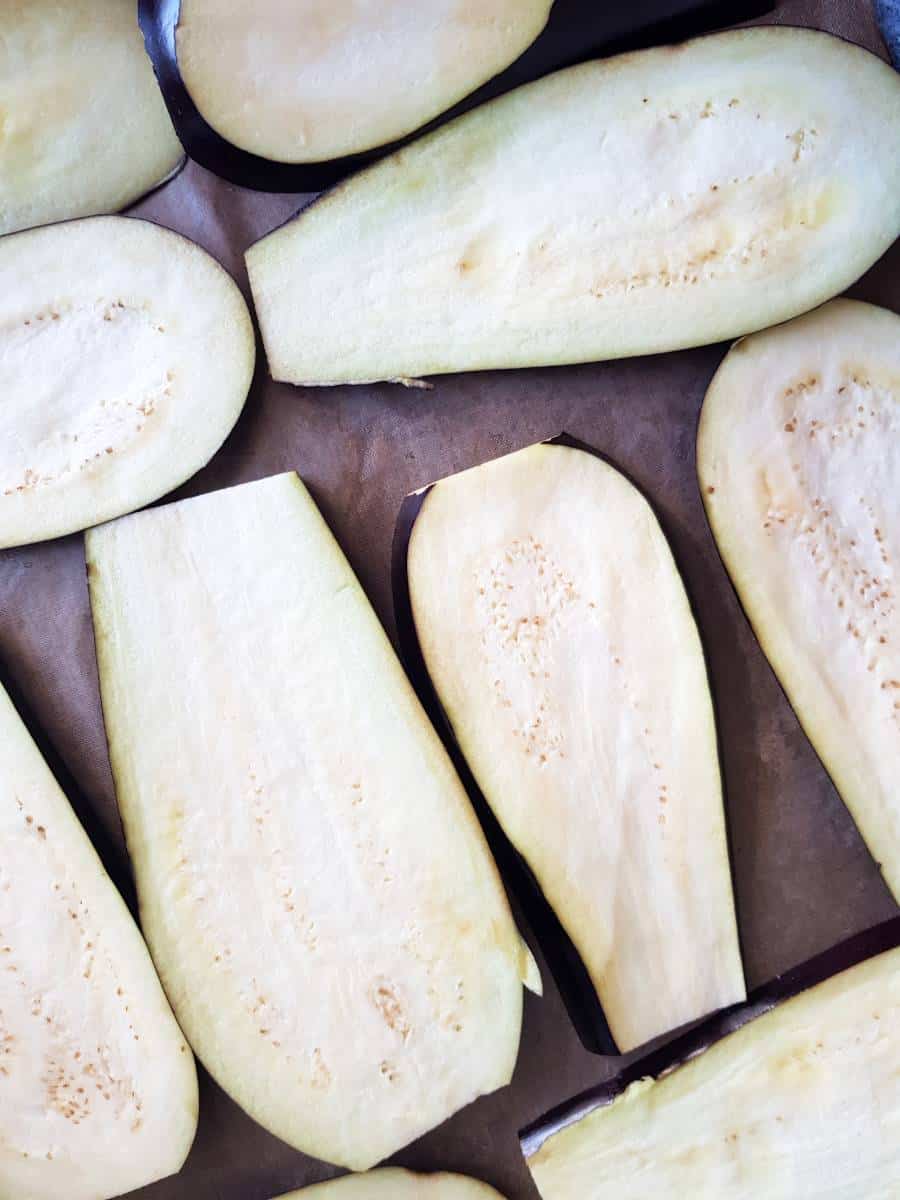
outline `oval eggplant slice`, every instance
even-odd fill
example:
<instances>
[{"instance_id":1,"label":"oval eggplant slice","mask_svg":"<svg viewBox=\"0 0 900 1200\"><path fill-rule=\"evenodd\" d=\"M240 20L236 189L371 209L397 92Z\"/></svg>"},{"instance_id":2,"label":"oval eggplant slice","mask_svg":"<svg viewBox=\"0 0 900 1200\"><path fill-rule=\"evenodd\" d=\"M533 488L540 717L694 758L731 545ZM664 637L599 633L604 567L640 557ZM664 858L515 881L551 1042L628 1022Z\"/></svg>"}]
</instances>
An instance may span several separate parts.
<instances>
[{"instance_id":1,"label":"oval eggplant slice","mask_svg":"<svg viewBox=\"0 0 900 1200\"><path fill-rule=\"evenodd\" d=\"M676 1196L724 1200L893 1200L900 1192L900 1039L895 1035L900 1014L900 919L895 919L847 941L760 989L748 1003L631 1065L617 1078L556 1109L520 1136L542 1200L668 1200Z\"/></svg>"},{"instance_id":2,"label":"oval eggplant slice","mask_svg":"<svg viewBox=\"0 0 900 1200\"><path fill-rule=\"evenodd\" d=\"M362 4L340 0L263 0L237 7L229 0L181 0L175 47L181 78L199 111L214 130L236 146L268 159L286 163L318 162L365 151L403 137L428 122L510 64L532 43L545 25L553 0L416 0L378 0Z\"/></svg>"},{"instance_id":3,"label":"oval eggplant slice","mask_svg":"<svg viewBox=\"0 0 900 1200\"><path fill-rule=\"evenodd\" d=\"M233 426L245 401L253 371L256 346L249 311L234 281L207 253L181 236L147 222L121 217L98 217L16 234L0 241L0 535L0 548L64 535L143 506L183 483L210 459Z\"/></svg>"},{"instance_id":4,"label":"oval eggplant slice","mask_svg":"<svg viewBox=\"0 0 900 1200\"><path fill-rule=\"evenodd\" d=\"M900 900L900 622L900 316L857 301L837 300L802 318L736 343L713 379L703 407L698 440L698 467L704 502L720 552L756 634L813 745L855 819L892 892Z\"/></svg>"},{"instance_id":5,"label":"oval eggplant slice","mask_svg":"<svg viewBox=\"0 0 900 1200\"><path fill-rule=\"evenodd\" d=\"M403 1169L387 1168L365 1174L340 1178L286 1194L277 1200L502 1200L498 1192L487 1184L460 1175L443 1173L428 1175L415 1174Z\"/></svg>"},{"instance_id":6,"label":"oval eggplant slice","mask_svg":"<svg viewBox=\"0 0 900 1200\"><path fill-rule=\"evenodd\" d=\"M821 32L784 28L742 30L571 68L494 101L350 180L247 251L248 269L272 376L293 383L327 384L410 378L442 372L580 362L677 349L739 335L803 312L842 290L876 260L900 233L900 157L884 150L900 139L900 77L873 55Z\"/></svg>"},{"instance_id":7,"label":"oval eggplant slice","mask_svg":"<svg viewBox=\"0 0 900 1200\"><path fill-rule=\"evenodd\" d=\"M174 131L143 46L134 0L4 0L0 17L3 53L0 57L0 234L75 217L114 212L132 203L172 175L185 157Z\"/></svg>"},{"instance_id":8,"label":"oval eggplant slice","mask_svg":"<svg viewBox=\"0 0 900 1200\"><path fill-rule=\"evenodd\" d=\"M560 445L538 445L438 482L428 493L411 534L407 561L412 614L425 663L463 754L506 834L527 862L588 970L616 1044L623 1052L745 996L728 857L714 721L702 649L683 586L661 529L644 498L620 473L590 453Z\"/></svg>"},{"instance_id":9,"label":"oval eggplant slice","mask_svg":"<svg viewBox=\"0 0 900 1200\"><path fill-rule=\"evenodd\" d=\"M516 1060L522 1009L522 979L528 966L499 878L470 805L359 584L298 477L284 475L141 513L88 532L86 543L104 711L119 804L135 869L144 930L174 1008L200 1058L223 1087L264 1127L300 1150L356 1170L370 1167L480 1095L508 1083Z\"/></svg>"},{"instance_id":10,"label":"oval eggplant slice","mask_svg":"<svg viewBox=\"0 0 900 1200\"><path fill-rule=\"evenodd\" d=\"M180 1170L197 1127L198 1097L194 1062L168 1005L139 932L61 790L4 690L0 688L0 1009L0 1195L35 1200L99 1200L129 1192Z\"/></svg>"}]
</instances>

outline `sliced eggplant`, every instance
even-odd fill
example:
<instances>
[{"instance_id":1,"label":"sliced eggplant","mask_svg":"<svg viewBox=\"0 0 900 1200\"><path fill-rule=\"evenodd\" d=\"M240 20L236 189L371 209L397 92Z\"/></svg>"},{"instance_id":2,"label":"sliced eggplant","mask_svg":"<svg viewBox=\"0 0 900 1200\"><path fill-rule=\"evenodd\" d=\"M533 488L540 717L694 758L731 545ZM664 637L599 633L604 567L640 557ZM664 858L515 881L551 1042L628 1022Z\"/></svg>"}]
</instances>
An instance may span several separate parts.
<instances>
[{"instance_id":1,"label":"sliced eggplant","mask_svg":"<svg viewBox=\"0 0 900 1200\"><path fill-rule=\"evenodd\" d=\"M587 451L543 443L441 481L429 490L410 536L407 562L411 607L418 641L434 687L475 779L511 842L525 859L589 972L616 1044L622 1052L745 996L733 903L714 721L701 644L678 571L658 523L644 498L619 472Z\"/></svg>"},{"instance_id":2,"label":"sliced eggplant","mask_svg":"<svg viewBox=\"0 0 900 1200\"><path fill-rule=\"evenodd\" d=\"M349 566L297 476L285 475L137 514L87 533L87 558L105 717L118 798L136 875L144 930L166 990L189 1039L213 1076L257 1121L296 1148L353 1169L368 1168L478 1096L508 1083L516 1060L522 1008L522 980L530 965L470 804Z\"/></svg>"},{"instance_id":3,"label":"sliced eggplant","mask_svg":"<svg viewBox=\"0 0 900 1200\"><path fill-rule=\"evenodd\" d=\"M699 429L698 466L704 502L720 552L756 634L807 733L853 815L894 896L900 899L900 620L897 577L900 550L900 316L857 301L837 300L802 318L737 343L724 360L707 393Z\"/></svg>"},{"instance_id":4,"label":"sliced eggplant","mask_svg":"<svg viewBox=\"0 0 900 1200\"><path fill-rule=\"evenodd\" d=\"M478 4L448 0L381 0L363 5L345 0L260 0L252 5L236 6L228 0L181 0L176 35L176 54L181 77L198 110L213 129L236 146L267 159L288 163L315 162L356 153L396 140L422 126L510 64L536 38L546 23L553 0L478 0Z\"/></svg>"},{"instance_id":5,"label":"sliced eggplant","mask_svg":"<svg viewBox=\"0 0 900 1200\"><path fill-rule=\"evenodd\" d=\"M148 222L115 216L80 220L15 234L0 241L0 528L0 548L61 536L136 509L164 495L199 470L220 446L242 410L253 373L256 345L248 308L234 281L204 250L179 235Z\"/></svg>"},{"instance_id":6,"label":"sliced eggplant","mask_svg":"<svg viewBox=\"0 0 900 1200\"><path fill-rule=\"evenodd\" d=\"M678 1196L724 1200L893 1200L900 1192L900 1041L895 1034L900 1015L900 918L848 941L760 990L748 1004L626 1069L618 1078L564 1105L522 1134L523 1149L543 1200L667 1200Z\"/></svg>"},{"instance_id":7,"label":"sliced eggplant","mask_svg":"<svg viewBox=\"0 0 900 1200\"><path fill-rule=\"evenodd\" d=\"M178 1172L192 1143L197 1125L198 1099L194 1061L171 1012L138 929L51 772L5 691L0 687L0 999L0 1196L33 1200L104 1200Z\"/></svg>"},{"instance_id":8,"label":"sliced eggplant","mask_svg":"<svg viewBox=\"0 0 900 1200\"><path fill-rule=\"evenodd\" d=\"M66 219L116 211L127 206L171 176L180 167L184 157L143 47L134 0L5 0L0 9L0 38L4 50L0 61L0 234Z\"/></svg>"},{"instance_id":9,"label":"sliced eggplant","mask_svg":"<svg viewBox=\"0 0 900 1200\"><path fill-rule=\"evenodd\" d=\"M484 1183L456 1174L441 1173L424 1176L401 1169L381 1169L367 1174L343 1177L286 1194L278 1200L503 1200L496 1190Z\"/></svg>"},{"instance_id":10,"label":"sliced eggplant","mask_svg":"<svg viewBox=\"0 0 900 1200\"><path fill-rule=\"evenodd\" d=\"M507 95L386 159L321 199L247 251L247 264L271 371L275 379L315 385L401 379L452 371L579 362L676 349L743 334L803 312L842 290L872 264L900 233L900 156L883 151L900 139L900 77L875 56L825 33L783 27L747 29L571 68Z\"/></svg>"}]
</instances>

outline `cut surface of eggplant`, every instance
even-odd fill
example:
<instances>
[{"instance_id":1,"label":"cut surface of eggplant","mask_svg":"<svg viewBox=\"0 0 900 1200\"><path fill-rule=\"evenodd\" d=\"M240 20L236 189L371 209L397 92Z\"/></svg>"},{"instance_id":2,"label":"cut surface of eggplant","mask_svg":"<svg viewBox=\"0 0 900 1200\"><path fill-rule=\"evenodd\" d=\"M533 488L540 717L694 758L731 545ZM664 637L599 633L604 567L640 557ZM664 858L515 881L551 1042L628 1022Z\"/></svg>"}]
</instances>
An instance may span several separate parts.
<instances>
[{"instance_id":1,"label":"cut surface of eggplant","mask_svg":"<svg viewBox=\"0 0 900 1200\"><path fill-rule=\"evenodd\" d=\"M510 64L538 36L546 21L553 0L419 0L414 5L405 0L259 0L254 5L236 6L228 0L182 0L176 33L176 55L183 82L201 114L216 132L243 149L272 160L293 163L323 161L367 150L402 137L428 122Z\"/></svg>"},{"instance_id":2,"label":"cut surface of eggplant","mask_svg":"<svg viewBox=\"0 0 900 1200\"><path fill-rule=\"evenodd\" d=\"M900 619L897 572L900 568L900 316L858 301L837 300L806 316L737 343L720 366L704 401L698 440L698 470L704 502L720 552L755 632L810 739L844 799L894 895L900 900Z\"/></svg>"},{"instance_id":3,"label":"cut surface of eggplant","mask_svg":"<svg viewBox=\"0 0 900 1200\"><path fill-rule=\"evenodd\" d=\"M118 798L135 870L144 930L168 995L197 1054L224 1089L268 1130L311 1155L359 1170L373 1165L478 1096L508 1083L516 1060L522 1008L522 980L530 965L472 808L353 573L297 476L284 475L141 513L87 533L87 558L105 717Z\"/></svg>"},{"instance_id":4,"label":"cut surface of eggplant","mask_svg":"<svg viewBox=\"0 0 900 1200\"><path fill-rule=\"evenodd\" d=\"M271 372L279 380L313 385L400 379L451 371L572 363L670 350L734 337L801 313L841 291L873 263L900 233L900 157L882 151L900 138L900 76L871 53L822 32L756 27L567 69L495 100L382 161L325 196L247 251L248 270Z\"/></svg>"},{"instance_id":5,"label":"cut surface of eggplant","mask_svg":"<svg viewBox=\"0 0 900 1200\"><path fill-rule=\"evenodd\" d=\"M0 548L61 536L136 509L171 491L207 463L233 426L247 397L255 359L254 331L246 304L234 281L204 250L181 236L147 221L113 216L85 219L15 234L0 240L0 544Z\"/></svg>"},{"instance_id":6,"label":"cut surface of eggplant","mask_svg":"<svg viewBox=\"0 0 900 1200\"><path fill-rule=\"evenodd\" d=\"M116 211L132 203L174 174L185 156L174 131L143 46L134 0L4 0L0 12L3 52L0 71L0 234L66 219Z\"/></svg>"},{"instance_id":7,"label":"cut surface of eggplant","mask_svg":"<svg viewBox=\"0 0 900 1200\"><path fill-rule=\"evenodd\" d=\"M282 1196L277 1200L502 1200L498 1192L487 1184L457 1174L439 1173L428 1175L416 1174L403 1169L386 1168L365 1174L344 1177L295 1191Z\"/></svg>"},{"instance_id":8,"label":"cut surface of eggplant","mask_svg":"<svg viewBox=\"0 0 900 1200\"><path fill-rule=\"evenodd\" d=\"M526 860L584 963L621 1052L744 997L713 715L701 644L677 568L660 527L644 498L619 472L587 451L543 443L443 480L431 488L413 527L407 557L410 600L418 641L434 687L473 775L509 839Z\"/></svg>"},{"instance_id":9,"label":"cut surface of eggplant","mask_svg":"<svg viewBox=\"0 0 900 1200\"><path fill-rule=\"evenodd\" d=\"M188 1152L197 1126L197 1082L193 1058L176 1023L137 928L54 777L8 697L0 687L0 996L0 1196L33 1200L105 1200L178 1172Z\"/></svg>"},{"instance_id":10,"label":"cut surface of eggplant","mask_svg":"<svg viewBox=\"0 0 900 1200\"><path fill-rule=\"evenodd\" d=\"M555 1112L522 1136L528 1164L543 1200L667 1200L678 1195L713 1200L893 1200L900 1192L900 1041L895 1034L900 1014L900 922L894 920L850 942L885 939L892 947L810 986L802 982L805 970L844 952L842 945L792 974L807 990L776 1003L761 997L740 1027L705 1045L703 1027L685 1040L697 1043L682 1060L661 1068L667 1048L632 1066L594 1102L590 1093ZM740 1009L726 1023L743 1020Z\"/></svg>"}]
</instances>

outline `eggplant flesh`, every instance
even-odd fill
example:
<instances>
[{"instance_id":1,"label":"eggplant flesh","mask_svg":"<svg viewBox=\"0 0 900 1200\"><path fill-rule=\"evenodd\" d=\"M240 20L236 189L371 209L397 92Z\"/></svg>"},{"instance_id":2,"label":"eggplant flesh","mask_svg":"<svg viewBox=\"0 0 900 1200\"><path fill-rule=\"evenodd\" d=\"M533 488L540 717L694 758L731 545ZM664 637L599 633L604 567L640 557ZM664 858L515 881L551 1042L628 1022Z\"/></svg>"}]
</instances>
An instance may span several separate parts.
<instances>
[{"instance_id":1,"label":"eggplant flesh","mask_svg":"<svg viewBox=\"0 0 900 1200\"><path fill-rule=\"evenodd\" d=\"M569 1123L564 1113L547 1123L556 1131L526 1135L528 1164L543 1200L666 1200L675 1195L717 1200L894 1200L900 1190L900 1042L895 1035L900 1013L900 953L895 932L892 948L848 969L765 1012L665 1074L637 1079L616 1097ZM628 1074L640 1074L640 1062Z\"/></svg>"},{"instance_id":2,"label":"eggplant flesh","mask_svg":"<svg viewBox=\"0 0 900 1200\"><path fill-rule=\"evenodd\" d=\"M584 963L621 1052L745 997L733 901L714 721L701 644L677 568L654 515L640 493L614 468L583 450L544 443L438 482L428 493L412 530L407 558L410 599L417 638L433 685L472 773L507 836L526 861Z\"/></svg>"},{"instance_id":3,"label":"eggplant flesh","mask_svg":"<svg viewBox=\"0 0 900 1200\"><path fill-rule=\"evenodd\" d=\"M0 240L0 526L0 549L67 534L146 505L185 481L212 457L237 419L249 389L255 358L255 338L247 306L236 284L206 252L179 235L143 220L112 216L84 219L14 234Z\"/></svg>"},{"instance_id":4,"label":"eggplant flesh","mask_svg":"<svg viewBox=\"0 0 900 1200\"><path fill-rule=\"evenodd\" d=\"M197 1127L197 1078L192 1057L168 1005L136 925L104 869L59 786L4 690L0 688L0 991L0 1195L35 1200L99 1200L129 1192L180 1170Z\"/></svg>"},{"instance_id":5,"label":"eggplant flesh","mask_svg":"<svg viewBox=\"0 0 900 1200\"><path fill-rule=\"evenodd\" d=\"M368 150L403 137L428 122L509 65L536 39L546 23L553 0L417 0L377 0L362 4L340 0L263 0L237 7L228 0L181 0L176 36L176 54L181 78L199 112L216 132L236 146L267 159L288 163L323 161Z\"/></svg>"},{"instance_id":6,"label":"eggplant flesh","mask_svg":"<svg viewBox=\"0 0 900 1200\"><path fill-rule=\"evenodd\" d=\"M174 131L143 46L134 0L4 0L0 14L3 54L0 64L0 234L70 218L114 212L131 204L175 173L185 157Z\"/></svg>"},{"instance_id":7,"label":"eggplant flesh","mask_svg":"<svg viewBox=\"0 0 900 1200\"><path fill-rule=\"evenodd\" d=\"M439 1173L428 1175L415 1174L403 1169L386 1168L364 1174L340 1178L286 1194L277 1200L503 1200L498 1192L487 1184L455 1174Z\"/></svg>"},{"instance_id":8,"label":"eggplant flesh","mask_svg":"<svg viewBox=\"0 0 900 1200\"><path fill-rule=\"evenodd\" d=\"M883 253L900 232L900 157L883 151L900 137L900 77L874 55L822 32L788 28L757 28L712 35L686 43L569 68L489 103L355 176L248 250L246 262L273 378L296 383L329 384L404 379L443 372L581 362L676 349L745 334L808 310L844 289Z\"/></svg>"},{"instance_id":9,"label":"eggplant flesh","mask_svg":"<svg viewBox=\"0 0 900 1200\"><path fill-rule=\"evenodd\" d=\"M900 554L900 316L874 306L842 298L802 318L739 342L724 360L707 393L698 434L698 470L704 502L720 552L756 634L811 741L845 801L895 897L900 899L900 636L896 575Z\"/></svg>"},{"instance_id":10,"label":"eggplant flesh","mask_svg":"<svg viewBox=\"0 0 900 1200\"><path fill-rule=\"evenodd\" d=\"M358 1171L370 1167L478 1096L508 1083L516 1060L522 1009L522 980L530 965L472 808L351 570L298 477L284 475L141 513L87 533L87 558L105 719L119 804L135 870L144 930L169 998L197 1054L222 1087L259 1123L298 1149Z\"/></svg>"}]
</instances>

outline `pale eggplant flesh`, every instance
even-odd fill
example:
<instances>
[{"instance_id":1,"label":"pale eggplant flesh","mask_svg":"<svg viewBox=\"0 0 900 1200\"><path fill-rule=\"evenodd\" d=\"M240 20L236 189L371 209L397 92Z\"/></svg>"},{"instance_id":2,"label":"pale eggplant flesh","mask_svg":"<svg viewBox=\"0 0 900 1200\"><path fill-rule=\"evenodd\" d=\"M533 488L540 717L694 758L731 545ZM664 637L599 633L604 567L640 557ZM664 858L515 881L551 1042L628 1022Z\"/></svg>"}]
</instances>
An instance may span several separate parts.
<instances>
[{"instance_id":1,"label":"pale eggplant flesh","mask_svg":"<svg viewBox=\"0 0 900 1200\"><path fill-rule=\"evenodd\" d=\"M702 648L677 567L653 512L636 488L597 455L565 445L540 444L440 481L428 490L410 536L407 557L409 596L417 641L441 706L481 792L511 843L523 857L586 969L617 1047L623 1052L745 997L734 907L714 720Z\"/></svg>"},{"instance_id":2,"label":"pale eggplant flesh","mask_svg":"<svg viewBox=\"0 0 900 1200\"><path fill-rule=\"evenodd\" d=\"M185 160L144 49L133 0L4 0L0 16L3 53L0 62L0 234L71 218L115 212L132 203L174 174Z\"/></svg>"},{"instance_id":3,"label":"pale eggplant flesh","mask_svg":"<svg viewBox=\"0 0 900 1200\"><path fill-rule=\"evenodd\" d=\"M900 157L885 151L900 138L900 76L874 55L822 32L774 26L739 30L569 68L489 103L350 179L252 247L245 258L272 376L293 383L330 384L409 379L451 371L573 363L672 350L738 336L796 315L836 295L865 271L900 234Z\"/></svg>"},{"instance_id":4,"label":"pale eggplant flesh","mask_svg":"<svg viewBox=\"0 0 900 1200\"><path fill-rule=\"evenodd\" d=\"M140 933L55 778L4 689L0 688L0 1011L0 1196L33 1200L106 1200L178 1172L194 1139L198 1111L197 1081L193 1058L167 1002Z\"/></svg>"},{"instance_id":5,"label":"pale eggplant flesh","mask_svg":"<svg viewBox=\"0 0 900 1200\"><path fill-rule=\"evenodd\" d=\"M542 1200L665 1200L682 1195L697 1200L893 1200L900 1192L900 1040L895 1036L900 1013L900 919L894 919L838 946L755 993L750 1002L629 1067L619 1077L555 1110L521 1135L524 1152Z\"/></svg>"},{"instance_id":6,"label":"pale eggplant flesh","mask_svg":"<svg viewBox=\"0 0 900 1200\"><path fill-rule=\"evenodd\" d=\"M69 534L140 507L171 491L206 464L231 430L244 404L253 373L256 341L248 308L235 282L203 249L179 235L146 221L107 215L14 234L0 240L0 526L0 549Z\"/></svg>"},{"instance_id":7,"label":"pale eggplant flesh","mask_svg":"<svg viewBox=\"0 0 900 1200\"><path fill-rule=\"evenodd\" d=\"M457 1174L441 1173L423 1175L396 1168L385 1168L363 1174L347 1176L285 1194L276 1200L503 1200L499 1193L487 1184Z\"/></svg>"},{"instance_id":8,"label":"pale eggplant flesh","mask_svg":"<svg viewBox=\"0 0 900 1200\"><path fill-rule=\"evenodd\" d=\"M197 109L213 129L236 146L267 159L288 163L316 162L356 154L402 138L428 122L509 65L533 42L545 25L553 0L483 0L462 4L457 0L385 0L361 5L352 0L259 0L251 5L235 5L229 0L181 0L174 43L181 77Z\"/></svg>"},{"instance_id":9,"label":"pale eggplant flesh","mask_svg":"<svg viewBox=\"0 0 900 1200\"><path fill-rule=\"evenodd\" d=\"M900 617L897 587L900 543L900 316L872 305L841 298L796 321L740 341L726 357L713 380L703 406L698 439L698 469L703 498L719 550L758 639L812 743L846 803L896 899L900 899Z\"/></svg>"},{"instance_id":10,"label":"pale eggplant flesh","mask_svg":"<svg viewBox=\"0 0 900 1200\"><path fill-rule=\"evenodd\" d=\"M372 1166L480 1095L508 1083L516 1060L522 1011L522 982L531 966L470 803L348 564L297 475L283 475L140 513L88 532L87 559L105 719L119 804L135 872L143 927L168 996L197 1055L224 1089L257 1121L286 1142L315 1156L359 1171Z\"/></svg>"}]
</instances>

